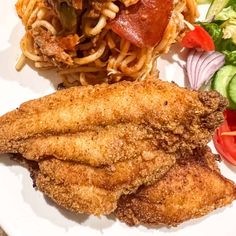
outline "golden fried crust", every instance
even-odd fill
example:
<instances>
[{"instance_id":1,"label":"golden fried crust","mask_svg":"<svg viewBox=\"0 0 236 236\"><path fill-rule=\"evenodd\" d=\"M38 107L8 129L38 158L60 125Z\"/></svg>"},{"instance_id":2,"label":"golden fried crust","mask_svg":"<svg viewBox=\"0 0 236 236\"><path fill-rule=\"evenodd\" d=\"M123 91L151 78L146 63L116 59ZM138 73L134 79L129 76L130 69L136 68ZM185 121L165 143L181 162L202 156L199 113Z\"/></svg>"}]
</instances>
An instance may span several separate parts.
<instances>
[{"instance_id":1,"label":"golden fried crust","mask_svg":"<svg viewBox=\"0 0 236 236\"><path fill-rule=\"evenodd\" d=\"M175 161L175 156L166 154L163 152L157 151L153 152L145 153L141 156L135 159L117 163L109 167L102 167L98 168L67 161L62 161L55 159L46 160L39 162L39 171L36 175L36 186L43 192L59 204L71 210L78 212L83 212L97 215L108 214L116 208L118 198L123 194L127 194L134 191L142 184L149 184L160 177L169 170Z\"/></svg>"},{"instance_id":2,"label":"golden fried crust","mask_svg":"<svg viewBox=\"0 0 236 236\"><path fill-rule=\"evenodd\" d=\"M59 205L73 212L78 213L83 213L97 215L108 214L115 209L117 205L117 201L120 196L120 193L115 191L111 191L94 187L95 186L79 186L75 184L66 186L62 184L55 184L55 181L41 175L36 179L36 184L39 190L40 190L49 197L53 200Z\"/></svg>"},{"instance_id":3,"label":"golden fried crust","mask_svg":"<svg viewBox=\"0 0 236 236\"><path fill-rule=\"evenodd\" d=\"M220 173L220 170L218 166L218 162L216 161L217 157L217 156L212 153L211 149L207 146L204 147L195 149L192 155L186 155L184 152L178 159L178 160L177 164L183 166L187 163L190 162L198 163L211 169L219 173Z\"/></svg>"},{"instance_id":4,"label":"golden fried crust","mask_svg":"<svg viewBox=\"0 0 236 236\"><path fill-rule=\"evenodd\" d=\"M96 131L81 132L76 134L58 135L46 137L38 137L29 139L24 142L20 142L16 149L26 158L32 160L39 160L49 156L52 156L62 160L71 160L82 163L89 164L93 166L107 165L111 165L118 161L122 161L127 159L131 159L137 156L140 156L144 150L147 152L155 150L157 144L153 142L153 132L146 127L133 125L132 124L128 125L119 124L119 125L100 128Z\"/></svg>"},{"instance_id":5,"label":"golden fried crust","mask_svg":"<svg viewBox=\"0 0 236 236\"><path fill-rule=\"evenodd\" d=\"M122 196L118 203L118 207L116 211L116 217L130 225L142 224L159 225L164 225L175 226L189 219L200 217L210 212L215 209L229 204L236 199L236 188L233 182L230 181L223 177L218 171L212 160L199 161L199 159L179 159L180 161L160 180L150 186L140 188L136 194L126 196ZM205 158L210 158L209 153L206 153ZM207 163L214 168L213 169L209 168L206 164Z\"/></svg>"},{"instance_id":6,"label":"golden fried crust","mask_svg":"<svg viewBox=\"0 0 236 236\"><path fill-rule=\"evenodd\" d=\"M24 103L19 109L8 113L0 118L0 153L10 152L15 153L20 152L28 158L35 159L51 155L55 156L61 159L72 159L77 161L81 158L83 163L96 165L108 163L106 154L111 152L109 147L116 146L116 142L124 142L123 149L119 147L115 153L127 152L128 147L124 133L137 137L137 132L148 133L141 135L147 140L150 131L153 135L152 139L156 146L170 152L175 152L179 150L193 149L199 146L204 146L210 139L213 131L223 120L222 111L226 105L225 100L218 94L214 92L196 92L181 88L174 84L157 80L150 81L131 82L123 82L112 85L104 85L70 88L45 97ZM83 143L94 149L94 153L89 153L86 158ZM109 138L114 135L113 141L107 145L99 144ZM103 149L96 164L94 161L96 152ZM65 147L65 143L71 144L70 149L61 152ZM74 159L70 157L69 152L75 154ZM38 141L43 148L39 151ZM92 132L100 133L94 136ZM123 131L116 132L122 127ZM95 137L93 142L88 141ZM112 162L116 161L114 156ZM134 138L131 143L135 143Z\"/></svg>"}]
</instances>

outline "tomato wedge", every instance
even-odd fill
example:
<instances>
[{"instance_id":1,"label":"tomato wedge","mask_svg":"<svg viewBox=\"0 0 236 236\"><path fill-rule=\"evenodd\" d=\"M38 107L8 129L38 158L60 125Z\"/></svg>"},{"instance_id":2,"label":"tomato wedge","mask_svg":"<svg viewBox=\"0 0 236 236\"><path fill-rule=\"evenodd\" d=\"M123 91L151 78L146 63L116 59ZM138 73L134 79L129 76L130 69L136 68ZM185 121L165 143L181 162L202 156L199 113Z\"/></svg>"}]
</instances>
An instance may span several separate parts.
<instances>
[{"instance_id":1,"label":"tomato wedge","mask_svg":"<svg viewBox=\"0 0 236 236\"><path fill-rule=\"evenodd\" d=\"M229 109L225 111L225 115L229 126L231 129L231 131L236 131L236 111L234 110L229 110Z\"/></svg>"},{"instance_id":2,"label":"tomato wedge","mask_svg":"<svg viewBox=\"0 0 236 236\"><path fill-rule=\"evenodd\" d=\"M196 25L194 29L186 33L181 42L182 46L188 48L192 48L201 49L205 51L214 51L215 49L214 41L205 29L198 25Z\"/></svg>"},{"instance_id":3,"label":"tomato wedge","mask_svg":"<svg viewBox=\"0 0 236 236\"><path fill-rule=\"evenodd\" d=\"M225 119L224 123L217 129L214 135L213 140L216 149L222 157L230 163L234 165L236 165L236 136L222 135L223 133L227 132L231 132L236 130L236 112L231 110L226 110L224 113Z\"/></svg>"},{"instance_id":4,"label":"tomato wedge","mask_svg":"<svg viewBox=\"0 0 236 236\"><path fill-rule=\"evenodd\" d=\"M137 3L127 8L123 7L120 7L120 10L116 18L109 23L110 29L121 37L129 41L133 44L139 47L143 48L148 47L152 47L159 43L162 38L166 28L169 22L173 8L173 4L174 0L141 0Z\"/></svg>"}]
</instances>

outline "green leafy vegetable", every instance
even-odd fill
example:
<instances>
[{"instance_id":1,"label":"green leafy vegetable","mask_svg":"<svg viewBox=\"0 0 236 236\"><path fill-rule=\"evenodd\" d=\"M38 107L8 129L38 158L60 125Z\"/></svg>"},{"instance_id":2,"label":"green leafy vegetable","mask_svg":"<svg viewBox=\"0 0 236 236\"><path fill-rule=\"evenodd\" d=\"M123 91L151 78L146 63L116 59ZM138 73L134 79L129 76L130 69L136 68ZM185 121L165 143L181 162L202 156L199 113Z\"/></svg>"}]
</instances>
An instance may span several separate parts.
<instances>
[{"instance_id":1,"label":"green leafy vegetable","mask_svg":"<svg viewBox=\"0 0 236 236\"><path fill-rule=\"evenodd\" d=\"M215 16L216 15L224 8L229 4L230 0L214 0L211 5L207 13L206 19L209 21L211 21Z\"/></svg>"},{"instance_id":2,"label":"green leafy vegetable","mask_svg":"<svg viewBox=\"0 0 236 236\"><path fill-rule=\"evenodd\" d=\"M236 0L214 0L211 5L207 13L206 19L209 21L210 21L215 18L216 15L218 14L225 8L233 5L236 4Z\"/></svg>"},{"instance_id":3,"label":"green leafy vegetable","mask_svg":"<svg viewBox=\"0 0 236 236\"><path fill-rule=\"evenodd\" d=\"M205 23L200 23L202 27L204 27L207 32L209 33L213 40L217 51L223 52L226 51L236 51L236 45L233 41L232 38L224 39L223 37L224 33L222 28L218 25L215 23L209 23L203 22Z\"/></svg>"},{"instance_id":4,"label":"green leafy vegetable","mask_svg":"<svg viewBox=\"0 0 236 236\"><path fill-rule=\"evenodd\" d=\"M232 65L236 65L236 44L233 39L233 35L235 38L236 32L236 20L234 19L233 23L232 20L233 19L227 21L222 25L218 25L217 23L212 23L204 22L198 23L203 27L204 27L206 31L210 34L214 42L217 51L222 52L225 56L225 60L226 64ZM228 38L224 38L228 33L229 37ZM227 26L226 23L227 22Z\"/></svg>"},{"instance_id":5,"label":"green leafy vegetable","mask_svg":"<svg viewBox=\"0 0 236 236\"><path fill-rule=\"evenodd\" d=\"M58 15L63 28L63 32L70 33L75 33L77 28L77 17L76 10L72 7L71 2L71 0L50 0L56 11Z\"/></svg>"},{"instance_id":6,"label":"green leafy vegetable","mask_svg":"<svg viewBox=\"0 0 236 236\"><path fill-rule=\"evenodd\" d=\"M225 58L226 64L236 65L236 50L234 51L223 51L224 55L225 53Z\"/></svg>"},{"instance_id":7,"label":"green leafy vegetable","mask_svg":"<svg viewBox=\"0 0 236 236\"><path fill-rule=\"evenodd\" d=\"M229 0L227 5L226 6L226 7L236 4L236 0ZM221 1L222 0L220 0L220 1Z\"/></svg>"},{"instance_id":8,"label":"green leafy vegetable","mask_svg":"<svg viewBox=\"0 0 236 236\"><path fill-rule=\"evenodd\" d=\"M232 51L236 50L236 44L233 43L232 39L222 39L221 43L220 44L219 51L226 51L224 50Z\"/></svg>"},{"instance_id":9,"label":"green leafy vegetable","mask_svg":"<svg viewBox=\"0 0 236 236\"><path fill-rule=\"evenodd\" d=\"M230 19L224 22L221 26L222 29L223 27L223 38L226 39L232 39L232 40L236 45L236 19L232 18L233 19Z\"/></svg>"},{"instance_id":10,"label":"green leafy vegetable","mask_svg":"<svg viewBox=\"0 0 236 236\"><path fill-rule=\"evenodd\" d=\"M210 23L204 22L199 24L203 27L204 27L205 30L209 33L213 40L216 48L218 52L219 51L220 51L223 34L223 30L220 27L220 26L215 23Z\"/></svg>"},{"instance_id":11,"label":"green leafy vegetable","mask_svg":"<svg viewBox=\"0 0 236 236\"><path fill-rule=\"evenodd\" d=\"M229 20L231 18L236 18L236 5L232 5L228 7L223 9L220 13L216 15L214 19L216 20L223 21Z\"/></svg>"},{"instance_id":12,"label":"green leafy vegetable","mask_svg":"<svg viewBox=\"0 0 236 236\"><path fill-rule=\"evenodd\" d=\"M233 75L235 74L236 62L236 0L214 0L208 12L207 17L208 22L199 22L211 36L214 42L216 50L224 54L225 58L225 62L226 66L222 68L217 73L214 77L211 85L212 89L216 90L227 97L230 105L230 109L235 109L236 111L236 107L235 100L233 103L231 97L227 95L228 91L226 88L229 84ZM236 89L235 86L236 82L231 84L231 96L232 94L236 100L235 93ZM232 72L226 68L235 68ZM223 82L227 80L227 83L221 83ZM228 72L232 74L228 74L228 78L227 75ZM223 71L227 72L227 73L223 73ZM224 93L221 92L224 91Z\"/></svg>"},{"instance_id":13,"label":"green leafy vegetable","mask_svg":"<svg viewBox=\"0 0 236 236\"><path fill-rule=\"evenodd\" d=\"M77 24L77 18L76 14L75 9L71 7L64 2L65 3L61 3L59 8L58 9L60 17L60 20L62 24L64 30L71 33L75 33L76 32Z\"/></svg>"}]
</instances>

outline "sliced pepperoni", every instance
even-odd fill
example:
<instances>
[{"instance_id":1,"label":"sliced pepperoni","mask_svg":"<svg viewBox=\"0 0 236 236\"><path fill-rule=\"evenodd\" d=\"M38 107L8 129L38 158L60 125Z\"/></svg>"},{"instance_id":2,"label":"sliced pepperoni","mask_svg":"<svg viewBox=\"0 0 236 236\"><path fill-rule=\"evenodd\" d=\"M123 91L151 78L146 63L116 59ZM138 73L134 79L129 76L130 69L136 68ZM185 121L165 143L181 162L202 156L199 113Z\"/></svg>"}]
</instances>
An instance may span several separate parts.
<instances>
[{"instance_id":1,"label":"sliced pepperoni","mask_svg":"<svg viewBox=\"0 0 236 236\"><path fill-rule=\"evenodd\" d=\"M165 30L169 22L173 8L173 0L140 0L138 3L127 8L121 7L119 12L116 18L109 23L111 30L117 34L121 37L129 41L133 44L137 46L142 48L147 47L152 47L158 44L161 40L163 36Z\"/></svg>"}]
</instances>

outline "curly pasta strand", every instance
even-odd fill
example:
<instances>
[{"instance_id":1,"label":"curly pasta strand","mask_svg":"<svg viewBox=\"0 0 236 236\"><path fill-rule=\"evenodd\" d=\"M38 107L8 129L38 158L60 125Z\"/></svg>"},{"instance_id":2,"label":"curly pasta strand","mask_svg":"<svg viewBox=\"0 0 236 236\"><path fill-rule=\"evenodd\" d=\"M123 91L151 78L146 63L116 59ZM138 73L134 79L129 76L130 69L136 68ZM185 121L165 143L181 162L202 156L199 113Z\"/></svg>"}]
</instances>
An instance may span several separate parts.
<instances>
[{"instance_id":1,"label":"curly pasta strand","mask_svg":"<svg viewBox=\"0 0 236 236\"><path fill-rule=\"evenodd\" d=\"M96 60L100 57L101 57L105 50L106 45L107 44L103 41L100 46L96 52L88 56L86 56L82 58L75 58L74 61L76 64L82 65L90 63Z\"/></svg>"},{"instance_id":2,"label":"curly pasta strand","mask_svg":"<svg viewBox=\"0 0 236 236\"><path fill-rule=\"evenodd\" d=\"M18 0L16 5L17 13L21 17L26 29L26 33L21 42L22 55L19 60L16 66L17 71L21 69L25 63L26 58L32 60L37 68L59 68L59 73L63 79L65 87L100 83L113 83L123 79L134 80L140 80L152 78L157 73L156 64L156 60L160 54L168 51L171 44L175 42L181 38L185 28L183 23L184 19L191 22L197 15L196 5L195 0L182 0L174 1L174 8L172 14L161 41L156 47L141 49L120 37L109 28L108 22L116 17L120 10L115 0L98 1L96 0L86 0L89 7L83 10L78 20L81 24L77 31L72 33L64 32L60 17L50 3L50 1L40 0ZM136 4L139 0L120 0L121 4L127 7ZM70 63L67 62L70 58Z\"/></svg>"},{"instance_id":3,"label":"curly pasta strand","mask_svg":"<svg viewBox=\"0 0 236 236\"><path fill-rule=\"evenodd\" d=\"M99 20L96 25L97 26L91 27L90 24L92 24L88 21L85 26L85 29L84 30L86 35L95 35L99 34L106 25L106 17L102 15L99 19Z\"/></svg>"}]
</instances>

